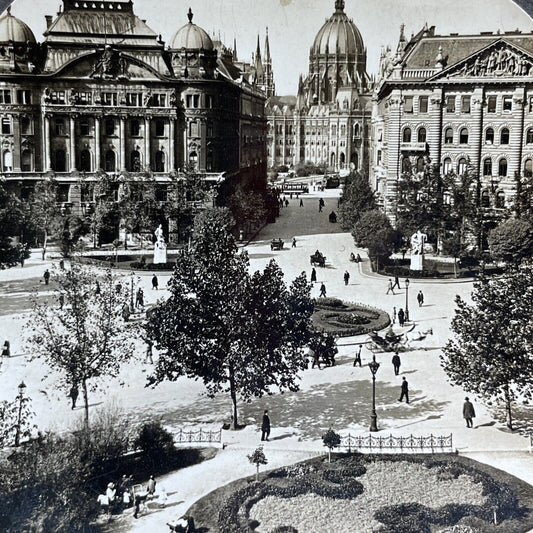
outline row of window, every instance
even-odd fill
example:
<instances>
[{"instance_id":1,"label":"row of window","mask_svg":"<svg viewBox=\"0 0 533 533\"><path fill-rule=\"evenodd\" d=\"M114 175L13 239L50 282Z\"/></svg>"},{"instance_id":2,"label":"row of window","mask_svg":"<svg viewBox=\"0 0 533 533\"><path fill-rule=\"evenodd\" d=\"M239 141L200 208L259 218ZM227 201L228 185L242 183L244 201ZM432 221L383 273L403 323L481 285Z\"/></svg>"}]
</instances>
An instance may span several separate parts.
<instances>
[{"instance_id":1,"label":"row of window","mask_svg":"<svg viewBox=\"0 0 533 533\"><path fill-rule=\"evenodd\" d=\"M62 136L67 135L66 119L62 117L56 117L54 120L54 134L57 136ZM118 120L109 117L104 120L103 126L104 134L107 136L111 136L115 135ZM136 137L141 135L141 121L136 119L130 119L128 122L130 135ZM91 121L88 119L82 119L78 122L79 132L80 136L87 136L91 134ZM165 134L165 121L161 119L153 120L154 128L155 137L163 137Z\"/></svg>"},{"instance_id":2,"label":"row of window","mask_svg":"<svg viewBox=\"0 0 533 533\"><path fill-rule=\"evenodd\" d=\"M133 107L149 106L154 107L167 107L168 94L158 92L152 93L132 92L127 92L125 96L125 105ZM92 105L93 101L93 93L86 91L71 91L70 96L71 100L68 102L74 105ZM102 105L115 107L119 105L119 93L115 91L107 91L100 93L100 100ZM67 91L63 90L53 90L48 93L49 102L53 104L67 104Z\"/></svg>"},{"instance_id":3,"label":"row of window","mask_svg":"<svg viewBox=\"0 0 533 533\"><path fill-rule=\"evenodd\" d=\"M471 96L467 95L460 96L454 95L448 95L445 99L445 109L446 113L455 113L458 111L464 114L469 114L471 111ZM489 95L486 99L487 113L496 113L497 109L498 99L498 95ZM414 104L416 99L412 96L405 96L403 106L404 113L410 114L415 112ZM513 97L510 95L505 95L501 97L502 101L502 111L509 114L513 109ZM417 98L418 104L418 113L424 114L428 112L428 96L420 96ZM529 98L529 112L533 112L533 97Z\"/></svg>"},{"instance_id":4,"label":"row of window","mask_svg":"<svg viewBox=\"0 0 533 533\"><path fill-rule=\"evenodd\" d=\"M187 108L198 108L202 107L212 109L214 100L212 95L187 94L185 98L185 103Z\"/></svg>"},{"instance_id":5,"label":"row of window","mask_svg":"<svg viewBox=\"0 0 533 533\"><path fill-rule=\"evenodd\" d=\"M17 104L31 104L31 91L23 89L17 89L15 92ZM12 99L12 91L9 89L0 89L0 104L8 104L15 103Z\"/></svg>"}]
</instances>

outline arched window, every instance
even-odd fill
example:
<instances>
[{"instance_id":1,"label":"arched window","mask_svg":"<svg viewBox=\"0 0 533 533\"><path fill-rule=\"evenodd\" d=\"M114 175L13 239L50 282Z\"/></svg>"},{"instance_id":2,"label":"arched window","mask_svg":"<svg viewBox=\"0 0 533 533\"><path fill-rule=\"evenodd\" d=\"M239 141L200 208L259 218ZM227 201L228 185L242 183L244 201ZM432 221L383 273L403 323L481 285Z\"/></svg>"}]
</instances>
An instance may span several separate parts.
<instances>
[{"instance_id":1,"label":"arched window","mask_svg":"<svg viewBox=\"0 0 533 533\"><path fill-rule=\"evenodd\" d=\"M423 172L424 172L425 165L424 158L421 156L417 158L416 170L418 173Z\"/></svg>"},{"instance_id":2,"label":"arched window","mask_svg":"<svg viewBox=\"0 0 533 533\"><path fill-rule=\"evenodd\" d=\"M466 173L467 167L467 160L464 158L460 158L458 163L457 170L458 175L463 175Z\"/></svg>"},{"instance_id":3,"label":"arched window","mask_svg":"<svg viewBox=\"0 0 533 533\"><path fill-rule=\"evenodd\" d=\"M84 171L89 172L91 171L91 156L89 150L82 150L80 153L80 171Z\"/></svg>"},{"instance_id":4,"label":"arched window","mask_svg":"<svg viewBox=\"0 0 533 533\"><path fill-rule=\"evenodd\" d=\"M139 120L135 119L134 119L130 121L130 135L133 136L139 136L140 134L140 124Z\"/></svg>"},{"instance_id":5,"label":"arched window","mask_svg":"<svg viewBox=\"0 0 533 533\"><path fill-rule=\"evenodd\" d=\"M453 130L451 127L447 127L449 128L446 128L444 137L445 139L445 144L453 144Z\"/></svg>"},{"instance_id":6,"label":"arched window","mask_svg":"<svg viewBox=\"0 0 533 533\"><path fill-rule=\"evenodd\" d=\"M486 131L485 134L485 143L491 145L494 143L494 129L489 127Z\"/></svg>"},{"instance_id":7,"label":"arched window","mask_svg":"<svg viewBox=\"0 0 533 533\"><path fill-rule=\"evenodd\" d=\"M141 169L141 161L140 154L138 150L133 150L130 155L130 170L133 172L139 172Z\"/></svg>"},{"instance_id":8,"label":"arched window","mask_svg":"<svg viewBox=\"0 0 533 533\"><path fill-rule=\"evenodd\" d=\"M527 177L532 177L533 175L533 160L531 159L527 159L524 163L524 176Z\"/></svg>"},{"instance_id":9,"label":"arched window","mask_svg":"<svg viewBox=\"0 0 533 533\"><path fill-rule=\"evenodd\" d=\"M452 160L449 158L445 158L443 161L443 173L444 175L448 174L452 172Z\"/></svg>"},{"instance_id":10,"label":"arched window","mask_svg":"<svg viewBox=\"0 0 533 533\"><path fill-rule=\"evenodd\" d=\"M462 128L460 131L459 139L459 143L462 144L468 144L469 134L468 129L466 128Z\"/></svg>"},{"instance_id":11,"label":"arched window","mask_svg":"<svg viewBox=\"0 0 533 533\"><path fill-rule=\"evenodd\" d=\"M409 157L405 156L402 159L402 172L405 173L409 173L411 170L411 162Z\"/></svg>"},{"instance_id":12,"label":"arched window","mask_svg":"<svg viewBox=\"0 0 533 533\"><path fill-rule=\"evenodd\" d=\"M190 152L189 157L189 162L193 169L197 169L198 160L198 156L196 151L192 151L194 152Z\"/></svg>"},{"instance_id":13,"label":"arched window","mask_svg":"<svg viewBox=\"0 0 533 533\"><path fill-rule=\"evenodd\" d=\"M505 207L505 194L503 191L499 191L496 196L495 203L495 207L500 209L504 209Z\"/></svg>"},{"instance_id":14,"label":"arched window","mask_svg":"<svg viewBox=\"0 0 533 533\"><path fill-rule=\"evenodd\" d=\"M55 151L55 155L54 170L57 172L65 172L66 170L66 155L65 150L61 149Z\"/></svg>"},{"instance_id":15,"label":"arched window","mask_svg":"<svg viewBox=\"0 0 533 533\"><path fill-rule=\"evenodd\" d=\"M7 150L3 152L3 170L7 172L12 171L12 155L11 151Z\"/></svg>"},{"instance_id":16,"label":"arched window","mask_svg":"<svg viewBox=\"0 0 533 533\"><path fill-rule=\"evenodd\" d=\"M411 141L411 139L412 133L410 128L406 128L403 130L403 134L402 139L404 143L410 143Z\"/></svg>"},{"instance_id":17,"label":"arched window","mask_svg":"<svg viewBox=\"0 0 533 533\"><path fill-rule=\"evenodd\" d=\"M341 168L344 168L345 164L345 156L344 152L341 152L340 157L340 164Z\"/></svg>"},{"instance_id":18,"label":"arched window","mask_svg":"<svg viewBox=\"0 0 533 533\"><path fill-rule=\"evenodd\" d=\"M105 158L105 170L108 172L114 172L116 169L116 156L114 151L110 149L110 150L106 151Z\"/></svg>"},{"instance_id":19,"label":"arched window","mask_svg":"<svg viewBox=\"0 0 533 533\"><path fill-rule=\"evenodd\" d=\"M160 150L156 152L155 157L155 172L164 172L165 170L165 155L163 151Z\"/></svg>"},{"instance_id":20,"label":"arched window","mask_svg":"<svg viewBox=\"0 0 533 533\"><path fill-rule=\"evenodd\" d=\"M500 144L504 145L508 145L509 143L510 137L510 133L508 128L504 128L501 130L500 137Z\"/></svg>"},{"instance_id":21,"label":"arched window","mask_svg":"<svg viewBox=\"0 0 533 533\"><path fill-rule=\"evenodd\" d=\"M335 167L335 153L331 153L330 162L331 166Z\"/></svg>"},{"instance_id":22,"label":"arched window","mask_svg":"<svg viewBox=\"0 0 533 533\"><path fill-rule=\"evenodd\" d=\"M490 158L486 158L483 162L483 176L488 176L492 175L492 159Z\"/></svg>"},{"instance_id":23,"label":"arched window","mask_svg":"<svg viewBox=\"0 0 533 533\"><path fill-rule=\"evenodd\" d=\"M527 130L526 137L526 143L529 144L533 144L533 128L531 128Z\"/></svg>"},{"instance_id":24,"label":"arched window","mask_svg":"<svg viewBox=\"0 0 533 533\"><path fill-rule=\"evenodd\" d=\"M22 151L21 158L21 170L24 171L31 171L32 169L32 154L31 150L27 149L26 149Z\"/></svg>"},{"instance_id":25,"label":"arched window","mask_svg":"<svg viewBox=\"0 0 533 533\"><path fill-rule=\"evenodd\" d=\"M490 207L490 198L489 193L487 190L483 190L481 196L481 207L486 208Z\"/></svg>"},{"instance_id":26,"label":"arched window","mask_svg":"<svg viewBox=\"0 0 533 533\"><path fill-rule=\"evenodd\" d=\"M359 138L360 136L360 127L358 123L355 123L353 127L353 137L355 138Z\"/></svg>"},{"instance_id":27,"label":"arched window","mask_svg":"<svg viewBox=\"0 0 533 533\"><path fill-rule=\"evenodd\" d=\"M503 177L507 176L507 160L504 158L502 158L499 162L499 173L498 171L499 176Z\"/></svg>"},{"instance_id":28,"label":"arched window","mask_svg":"<svg viewBox=\"0 0 533 533\"><path fill-rule=\"evenodd\" d=\"M114 135L115 131L115 122L113 118L107 118L105 121L105 135L109 136Z\"/></svg>"},{"instance_id":29,"label":"arched window","mask_svg":"<svg viewBox=\"0 0 533 533\"><path fill-rule=\"evenodd\" d=\"M427 134L426 129L422 127L418 131L418 142L421 143L425 143Z\"/></svg>"},{"instance_id":30,"label":"arched window","mask_svg":"<svg viewBox=\"0 0 533 533\"><path fill-rule=\"evenodd\" d=\"M351 162L355 170L358 170L359 168L359 157L357 152L353 152L351 155Z\"/></svg>"}]
</instances>

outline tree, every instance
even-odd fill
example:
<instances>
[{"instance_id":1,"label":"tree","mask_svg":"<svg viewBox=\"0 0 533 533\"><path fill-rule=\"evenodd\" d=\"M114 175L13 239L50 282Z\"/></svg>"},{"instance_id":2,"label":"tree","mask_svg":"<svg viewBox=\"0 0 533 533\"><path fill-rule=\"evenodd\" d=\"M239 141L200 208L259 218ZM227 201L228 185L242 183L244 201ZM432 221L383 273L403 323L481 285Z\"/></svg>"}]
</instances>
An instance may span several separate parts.
<instances>
[{"instance_id":1,"label":"tree","mask_svg":"<svg viewBox=\"0 0 533 533\"><path fill-rule=\"evenodd\" d=\"M43 233L42 259L44 260L49 236L58 229L61 216L58 206L57 199L58 185L55 179L49 178L36 183L30 202L31 210L31 218L37 230Z\"/></svg>"},{"instance_id":2,"label":"tree","mask_svg":"<svg viewBox=\"0 0 533 533\"><path fill-rule=\"evenodd\" d=\"M517 267L523 259L531 257L533 250L533 227L531 223L525 220L511 219L503 222L490 232L488 240L491 255L496 259L500 259Z\"/></svg>"},{"instance_id":3,"label":"tree","mask_svg":"<svg viewBox=\"0 0 533 533\"><path fill-rule=\"evenodd\" d=\"M227 199L227 204L239 229L243 229L247 234L251 228L255 228L259 225L264 222L268 211L265 207L265 201L262 194L252 191L244 191L240 189Z\"/></svg>"},{"instance_id":4,"label":"tree","mask_svg":"<svg viewBox=\"0 0 533 533\"><path fill-rule=\"evenodd\" d=\"M5 400L0 403L0 448L13 445L18 446L21 440L29 438L35 426L31 423L35 413L31 410L31 399L20 391L16 398L12 401Z\"/></svg>"},{"instance_id":5,"label":"tree","mask_svg":"<svg viewBox=\"0 0 533 533\"><path fill-rule=\"evenodd\" d=\"M533 223L533 175L531 171L525 171L523 175L518 172L515 173L516 189L516 194L514 198L514 206L513 210L518 218L527 220Z\"/></svg>"},{"instance_id":6,"label":"tree","mask_svg":"<svg viewBox=\"0 0 533 533\"><path fill-rule=\"evenodd\" d=\"M246 401L271 392L271 388L298 390L297 372L306 368L307 364L302 348L307 341L313 305L310 299L310 285L300 275L288 290L282 279L283 275L274 260L261 272L250 275L247 253L236 254L238 250L232 230L234 223L227 209L215 208L198 215L195 220L194 233L190 249L182 255L169 282L170 298L153 309L146 325L147 333L160 351L160 358L148 383L156 384L166 379L175 380L182 375L202 379L211 397L218 392L229 392L232 404L233 427L237 428L237 396Z\"/></svg>"},{"instance_id":7,"label":"tree","mask_svg":"<svg viewBox=\"0 0 533 533\"><path fill-rule=\"evenodd\" d=\"M23 206L16 196L0 185L0 269L8 268L23 262L30 254L26 243L14 243L11 236L17 235L20 226L24 220Z\"/></svg>"},{"instance_id":8,"label":"tree","mask_svg":"<svg viewBox=\"0 0 533 533\"><path fill-rule=\"evenodd\" d=\"M261 446L254 450L253 454L247 456L250 463L256 465L256 481L259 481L259 469L260 465L265 465L269 463L264 453L262 445Z\"/></svg>"},{"instance_id":9,"label":"tree","mask_svg":"<svg viewBox=\"0 0 533 533\"><path fill-rule=\"evenodd\" d=\"M373 210L377 208L375 195L370 186L368 179L358 172L352 172L346 179L341 196L338 210L340 222L344 230L351 231L361 216L363 212Z\"/></svg>"},{"instance_id":10,"label":"tree","mask_svg":"<svg viewBox=\"0 0 533 533\"><path fill-rule=\"evenodd\" d=\"M457 295L456 301L457 307L452 324L453 339L448 342L441 357L441 363L452 383L463 386L466 390L480 395L488 399L503 399L506 408L508 428L513 429L511 407L517 395L521 394L528 398L531 397L531 382L533 378L533 361L531 357L533 346L533 288L531 281L533 274L533 266L529 265L507 273L505 277L475 284L470 306Z\"/></svg>"},{"instance_id":11,"label":"tree","mask_svg":"<svg viewBox=\"0 0 533 533\"><path fill-rule=\"evenodd\" d=\"M68 390L74 385L81 385L85 409L84 418L87 427L89 422L89 410L88 387L95 390L103 378L117 376L122 363L126 361L133 355L135 332L129 324L124 322L119 312L124 306L129 305L127 291L117 291L118 278L108 270L99 278L100 292L94 291L95 273L90 269L74 263L69 271L57 271L53 274L57 284L55 295L56 302L62 295L64 304L56 307L47 303L41 304L36 298L33 304L32 314L27 326L29 332L28 339L32 352L46 361L49 366L60 372L63 386Z\"/></svg>"},{"instance_id":12,"label":"tree","mask_svg":"<svg viewBox=\"0 0 533 533\"><path fill-rule=\"evenodd\" d=\"M99 172L93 186L92 194L94 198L94 208L92 212L89 216L90 224L93 235L93 243L94 247L98 246L103 238L107 242L111 241L118 236L117 230L120 220L120 213L118 208L118 204L114 196L114 188L116 183L106 172Z\"/></svg>"},{"instance_id":13,"label":"tree","mask_svg":"<svg viewBox=\"0 0 533 533\"><path fill-rule=\"evenodd\" d=\"M322 435L323 445L328 448L328 462L331 463L331 451L335 448L339 447L341 443L341 436L334 431L330 428L326 433Z\"/></svg>"}]
</instances>

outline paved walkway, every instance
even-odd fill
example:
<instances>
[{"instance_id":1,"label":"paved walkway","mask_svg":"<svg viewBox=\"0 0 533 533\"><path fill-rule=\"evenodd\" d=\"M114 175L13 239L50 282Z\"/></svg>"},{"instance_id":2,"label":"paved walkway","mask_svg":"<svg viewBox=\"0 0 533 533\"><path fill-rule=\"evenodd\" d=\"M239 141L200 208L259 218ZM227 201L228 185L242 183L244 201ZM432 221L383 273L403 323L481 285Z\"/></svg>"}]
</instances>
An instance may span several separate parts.
<instances>
[{"instance_id":1,"label":"paved walkway","mask_svg":"<svg viewBox=\"0 0 533 533\"><path fill-rule=\"evenodd\" d=\"M297 393L276 394L239 405L240 420L248 425L240 432L223 432L227 447L212 460L168 475L158 481L169 492L168 508L154 510L136 521L130 517L123 518L112 530L146 531L150 528L164 532L167 520L181 516L194 501L222 484L255 472L245 456L259 444L259 424L264 407L269 409L273 425L272 440L264 447L271 468L322 452L320 435L330 427L344 433L368 434L371 392L371 374L367 366L372 354L364 347L362 368L353 368L354 343L365 341L365 337L340 339L337 366L320 370L308 370L302 373L301 390ZM433 329L434 334L421 343L413 343L412 350L401 354L401 373L409 381L411 401L409 405L398 402L401 377L394 376L390 354L377 354L381 365L377 375L376 392L380 435L445 435L453 433L454 445L459 451L504 469L533 484L533 462L527 453L528 441L523 435L506 431L498 410L490 409L473 397L477 414L475 429L467 429L462 418L463 390L450 385L440 366L439 353L448 338L456 293L468 299L472 284L461 280L453 281L412 280L409 290L409 314L419 330ZM281 265L287 283L303 271L310 273L309 257L317 248L327 256L326 268L317 268L318 282L312 290L317 298L320 284L324 281L328 295L376 306L388 311L405 306L406 296L404 287L393 295L386 295L387 279L370 272L364 251L356 249L349 234L339 232L339 226L328 222L328 214L337 208L336 192L324 191L325 209L318 214L318 194L303 195L304 207L294 198L275 223L267 226L247 248L252 270L263 268L273 258ZM153 389L144 388L151 366L135 361L125 367L119 379L110 381L102 389L91 394L92 410L115 401L134 422L157 414L169 427L180 427L187 423L216 427L229 418L230 400L224 395L208 398L201 383L182 378L173 383L164 383ZM15 397L17 384L24 379L41 427L63 430L69 427L80 413L69 409L68 390L57 387L57 377L38 361L29 362L26 357L14 357L5 361L0 370L0 399ZM32 287L37 287L41 298L49 297L46 289L39 280L46 265L35 257L25 267L0 272L0 338L10 338L15 355L26 352L20 331L29 307L27 297ZM150 290L151 271L139 278L149 303L167 295L167 290ZM518 428L525 429L531 424L532 408L520 404L515 411ZM288 245L296 237L296 248L287 247L279 251L271 251L269 244L273 237L282 237ZM348 261L352 251L366 259L361 266ZM425 306L418 307L415 296L420 289L425 295ZM350 274L350 285L344 286L343 274L346 269ZM160 275L160 287L164 287L169 275Z\"/></svg>"}]
</instances>

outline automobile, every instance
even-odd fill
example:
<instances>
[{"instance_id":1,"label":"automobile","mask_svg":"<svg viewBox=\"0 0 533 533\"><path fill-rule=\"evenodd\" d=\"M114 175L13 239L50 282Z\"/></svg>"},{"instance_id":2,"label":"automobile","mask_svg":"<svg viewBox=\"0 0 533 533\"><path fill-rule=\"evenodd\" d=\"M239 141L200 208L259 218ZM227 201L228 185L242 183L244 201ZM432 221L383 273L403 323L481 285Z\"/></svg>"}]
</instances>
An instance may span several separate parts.
<instances>
[{"instance_id":1,"label":"automobile","mask_svg":"<svg viewBox=\"0 0 533 533\"><path fill-rule=\"evenodd\" d=\"M283 249L284 243L284 241L280 238L276 239L272 239L271 244L270 243L271 250L279 250Z\"/></svg>"}]
</instances>

